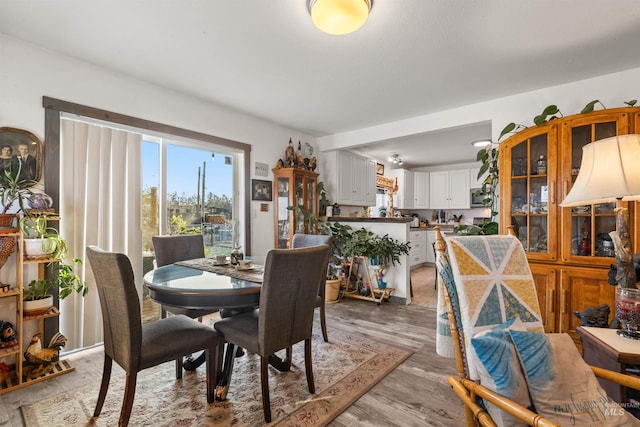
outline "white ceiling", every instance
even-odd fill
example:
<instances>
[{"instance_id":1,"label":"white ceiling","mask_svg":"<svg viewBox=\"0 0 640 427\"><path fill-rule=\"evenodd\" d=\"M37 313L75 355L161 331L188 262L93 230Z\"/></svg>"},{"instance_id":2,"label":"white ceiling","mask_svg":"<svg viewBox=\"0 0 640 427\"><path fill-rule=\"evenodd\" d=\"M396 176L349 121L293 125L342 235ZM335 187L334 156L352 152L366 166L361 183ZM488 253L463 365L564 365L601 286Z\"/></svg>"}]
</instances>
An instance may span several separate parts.
<instances>
[{"instance_id":1,"label":"white ceiling","mask_svg":"<svg viewBox=\"0 0 640 427\"><path fill-rule=\"evenodd\" d=\"M480 1L456 0L375 0L368 23L357 32L342 37L323 34L312 25L305 0L1 0L0 5L0 32L60 53L317 136L324 136L409 118L469 104L605 74L640 67L640 0L502 0ZM385 158L392 152L399 152L415 166L473 160L476 151L468 141L491 137L490 124L419 135L374 146L368 151Z\"/></svg>"}]
</instances>

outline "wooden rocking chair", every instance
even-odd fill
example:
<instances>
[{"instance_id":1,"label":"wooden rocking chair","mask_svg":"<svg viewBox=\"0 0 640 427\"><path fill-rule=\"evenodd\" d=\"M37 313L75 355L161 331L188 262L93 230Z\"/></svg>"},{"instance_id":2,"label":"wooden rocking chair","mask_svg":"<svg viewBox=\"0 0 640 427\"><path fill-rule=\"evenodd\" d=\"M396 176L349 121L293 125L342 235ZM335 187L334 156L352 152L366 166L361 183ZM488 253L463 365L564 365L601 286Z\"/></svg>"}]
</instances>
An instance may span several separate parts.
<instances>
[{"instance_id":1,"label":"wooden rocking chair","mask_svg":"<svg viewBox=\"0 0 640 427\"><path fill-rule=\"evenodd\" d=\"M559 425L529 409L470 378L467 360L466 342L460 314L460 309L455 288L457 284L453 281L452 266L449 262L447 251L447 245L439 228L436 226L436 262L438 286L443 288L446 307L458 375L448 377L448 383L464 405L466 420L469 427L480 425L485 426L497 426L496 421L491 417L484 404L488 402L496 407L528 425L542 427ZM640 390L640 378L590 366L596 377L635 389ZM513 236L513 229L509 234Z\"/></svg>"}]
</instances>

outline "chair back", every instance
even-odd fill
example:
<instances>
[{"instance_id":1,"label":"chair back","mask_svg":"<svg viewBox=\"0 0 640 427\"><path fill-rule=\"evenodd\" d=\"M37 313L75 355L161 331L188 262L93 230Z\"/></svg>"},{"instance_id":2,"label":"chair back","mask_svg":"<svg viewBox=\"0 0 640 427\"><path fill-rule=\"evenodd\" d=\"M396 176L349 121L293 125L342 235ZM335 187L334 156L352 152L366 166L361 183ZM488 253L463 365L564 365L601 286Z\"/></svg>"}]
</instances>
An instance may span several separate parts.
<instances>
[{"instance_id":1,"label":"chair back","mask_svg":"<svg viewBox=\"0 0 640 427\"><path fill-rule=\"evenodd\" d=\"M492 328L516 317L520 317L527 329L543 332L542 318L538 302L536 289L524 250L519 240L514 235L481 235L479 236L453 236L446 239L447 251L445 255L441 244L437 246L440 257L437 261L438 273L442 280L443 290L447 291L449 322L452 335L455 329L458 338L456 356L459 373L473 380L477 379L476 367L479 362L471 345L471 339L475 334ZM443 239L438 229L438 240ZM464 372L459 372L462 366Z\"/></svg>"},{"instance_id":2,"label":"chair back","mask_svg":"<svg viewBox=\"0 0 640 427\"><path fill-rule=\"evenodd\" d=\"M191 259L202 258L205 256L204 240L202 234L188 234L186 235L156 236L152 236L152 242L154 249L157 267L159 267L177 262Z\"/></svg>"},{"instance_id":3,"label":"chair back","mask_svg":"<svg viewBox=\"0 0 640 427\"><path fill-rule=\"evenodd\" d=\"M296 234L293 235L291 247L293 249L305 247L310 247L322 245L327 245L331 248L333 237L329 235ZM327 274L323 275L319 284L319 290L318 294L324 298L325 294L325 289ZM326 267L328 268L328 258Z\"/></svg>"},{"instance_id":4,"label":"chair back","mask_svg":"<svg viewBox=\"0 0 640 427\"><path fill-rule=\"evenodd\" d=\"M267 253L264 270L264 277L260 297L260 305L258 325L259 334L258 343L262 355L268 355L310 337L312 333L314 310L314 304L321 278L326 276L326 269L330 248L327 244L308 248L290 249L273 249Z\"/></svg>"},{"instance_id":5,"label":"chair back","mask_svg":"<svg viewBox=\"0 0 640 427\"><path fill-rule=\"evenodd\" d=\"M89 246L86 251L96 283L103 317L104 351L110 357L128 373L137 372L140 364L140 360L142 337L142 328L140 304L135 285L134 274L129 258L121 253L106 252L95 246Z\"/></svg>"}]
</instances>

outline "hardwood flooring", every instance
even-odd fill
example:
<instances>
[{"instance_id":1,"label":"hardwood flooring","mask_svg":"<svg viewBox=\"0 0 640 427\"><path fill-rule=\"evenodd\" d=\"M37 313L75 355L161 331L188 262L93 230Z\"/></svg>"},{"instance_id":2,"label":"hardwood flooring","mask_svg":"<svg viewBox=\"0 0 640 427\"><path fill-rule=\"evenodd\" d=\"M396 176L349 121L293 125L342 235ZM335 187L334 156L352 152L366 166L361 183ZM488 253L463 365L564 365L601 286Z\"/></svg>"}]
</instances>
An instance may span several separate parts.
<instances>
[{"instance_id":1,"label":"hardwood flooring","mask_svg":"<svg viewBox=\"0 0 640 427\"><path fill-rule=\"evenodd\" d=\"M455 373L455 360L439 357L435 352L435 296L432 267L426 267L412 270L412 279L414 290L414 304L403 306L390 303L376 304L368 301L345 299L335 303L327 304L327 319L329 326L359 332L375 339L412 350L414 354L376 385L331 423L332 427L376 426L464 426L464 418L462 405L446 383L446 378ZM68 355L64 358L70 359L76 368L74 372L0 395L0 426L23 426L19 407L45 398L89 382L99 383L103 360L101 346Z\"/></svg>"}]
</instances>

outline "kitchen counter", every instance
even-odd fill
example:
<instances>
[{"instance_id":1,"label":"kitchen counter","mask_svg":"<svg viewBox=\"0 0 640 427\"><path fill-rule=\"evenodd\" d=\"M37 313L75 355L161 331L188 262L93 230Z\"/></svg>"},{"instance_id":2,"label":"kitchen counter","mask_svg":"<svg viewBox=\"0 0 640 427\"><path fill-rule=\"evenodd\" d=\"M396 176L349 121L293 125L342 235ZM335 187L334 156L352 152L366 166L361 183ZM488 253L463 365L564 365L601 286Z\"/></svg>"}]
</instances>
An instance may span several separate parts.
<instances>
[{"instance_id":1,"label":"kitchen counter","mask_svg":"<svg viewBox=\"0 0 640 427\"><path fill-rule=\"evenodd\" d=\"M329 217L328 222L341 223L348 225L354 229L364 228L380 236L386 235L403 243L409 243L409 227L413 220L411 217L396 217L386 218L376 217L372 218L352 217L339 217ZM394 266L390 266L384 275L389 287L396 288L391 297L392 301L402 304L411 304L410 285L410 268L408 255L399 255L399 262Z\"/></svg>"},{"instance_id":2,"label":"kitchen counter","mask_svg":"<svg viewBox=\"0 0 640 427\"><path fill-rule=\"evenodd\" d=\"M407 217L393 217L389 218L385 217L328 217L328 221L333 222L357 222L390 223L411 223L413 220L413 218Z\"/></svg>"}]
</instances>

